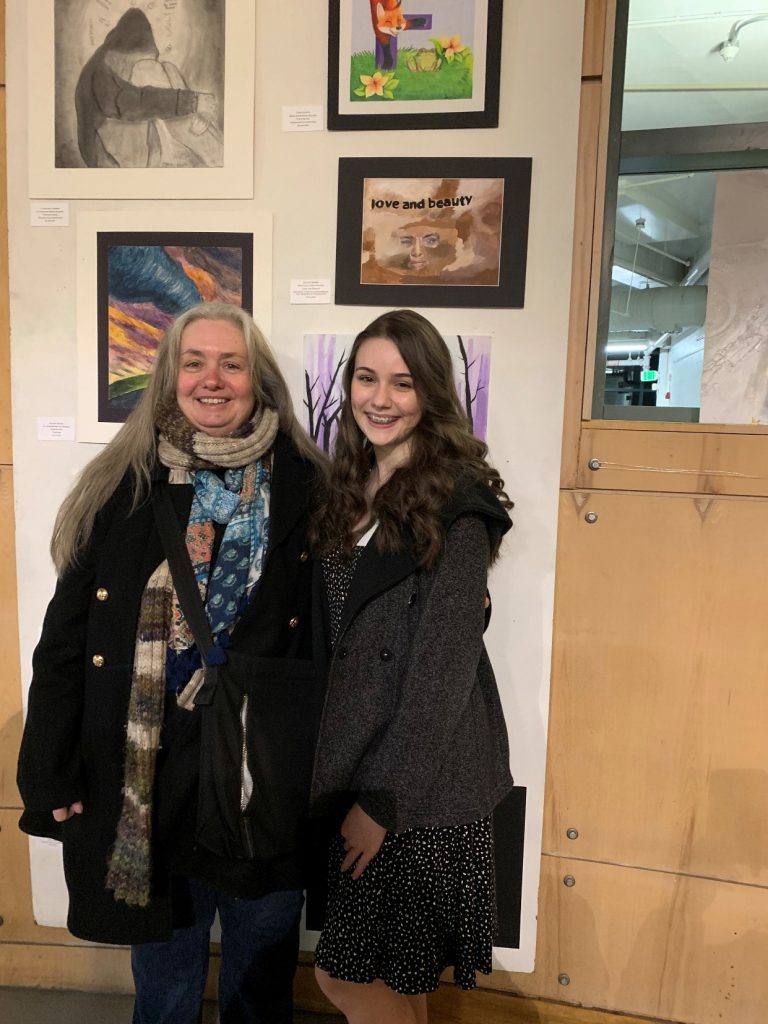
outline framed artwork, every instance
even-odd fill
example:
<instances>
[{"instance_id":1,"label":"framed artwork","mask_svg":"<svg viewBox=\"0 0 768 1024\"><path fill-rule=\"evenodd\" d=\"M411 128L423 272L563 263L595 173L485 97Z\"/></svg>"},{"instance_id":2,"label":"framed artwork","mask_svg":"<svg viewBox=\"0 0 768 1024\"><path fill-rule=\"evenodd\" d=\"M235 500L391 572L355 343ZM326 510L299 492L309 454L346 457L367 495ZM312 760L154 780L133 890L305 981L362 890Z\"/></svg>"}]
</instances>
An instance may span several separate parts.
<instances>
[{"instance_id":1,"label":"framed artwork","mask_svg":"<svg viewBox=\"0 0 768 1024\"><path fill-rule=\"evenodd\" d=\"M342 383L343 371L356 336L351 334L313 334L304 336L304 389L302 403L302 422L308 434L323 451L331 454L338 429L338 419L343 398ZM478 438L485 440L487 434L491 347L491 336L477 334L443 335L452 357L454 372L454 382L459 399L466 412L473 432Z\"/></svg>"},{"instance_id":2,"label":"framed artwork","mask_svg":"<svg viewBox=\"0 0 768 1024\"><path fill-rule=\"evenodd\" d=\"M253 194L253 158L255 5L227 0L174 0L170 4L149 0L28 0L28 61L29 195L44 198L251 198Z\"/></svg>"},{"instance_id":3,"label":"framed artwork","mask_svg":"<svg viewBox=\"0 0 768 1024\"><path fill-rule=\"evenodd\" d=\"M341 158L339 165L337 228L336 303L369 305L520 308L524 301L531 176L530 158Z\"/></svg>"},{"instance_id":4,"label":"framed artwork","mask_svg":"<svg viewBox=\"0 0 768 1024\"><path fill-rule=\"evenodd\" d=\"M202 301L222 301L247 308L266 335L270 331L271 259L271 217L267 214L220 213L202 212L193 216L143 211L131 213L83 213L78 219L78 441L109 442L141 397L153 368L159 341L177 315Z\"/></svg>"},{"instance_id":5,"label":"framed artwork","mask_svg":"<svg viewBox=\"0 0 768 1024\"><path fill-rule=\"evenodd\" d=\"M329 18L328 129L338 130L468 128L497 127L499 116L499 90L503 0L331 0Z\"/></svg>"}]
</instances>

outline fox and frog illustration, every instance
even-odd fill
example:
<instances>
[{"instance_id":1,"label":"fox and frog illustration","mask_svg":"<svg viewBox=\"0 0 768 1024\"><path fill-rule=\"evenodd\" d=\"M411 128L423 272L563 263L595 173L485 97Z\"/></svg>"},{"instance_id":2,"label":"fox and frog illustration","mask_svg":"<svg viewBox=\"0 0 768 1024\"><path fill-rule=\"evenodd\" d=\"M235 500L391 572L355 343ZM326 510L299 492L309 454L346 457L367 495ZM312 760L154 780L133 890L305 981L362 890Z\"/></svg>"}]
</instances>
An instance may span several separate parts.
<instances>
[{"instance_id":1,"label":"fox and frog illustration","mask_svg":"<svg viewBox=\"0 0 768 1024\"><path fill-rule=\"evenodd\" d=\"M375 40L375 60L377 68L391 71L395 70L397 58L397 39L402 32L408 30L429 30L432 26L432 16L421 14L404 14L402 7L402 0L369 0Z\"/></svg>"}]
</instances>

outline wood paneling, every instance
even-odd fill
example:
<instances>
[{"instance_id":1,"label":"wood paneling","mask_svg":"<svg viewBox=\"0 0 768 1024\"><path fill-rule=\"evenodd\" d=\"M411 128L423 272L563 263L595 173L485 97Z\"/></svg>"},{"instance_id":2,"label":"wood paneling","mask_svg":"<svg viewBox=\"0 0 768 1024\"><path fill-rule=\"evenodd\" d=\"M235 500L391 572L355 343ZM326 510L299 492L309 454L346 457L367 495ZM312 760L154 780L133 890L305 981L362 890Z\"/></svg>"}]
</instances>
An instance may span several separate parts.
<instances>
[{"instance_id":1,"label":"wood paneling","mask_svg":"<svg viewBox=\"0 0 768 1024\"><path fill-rule=\"evenodd\" d=\"M588 81L581 84L580 117L577 162L576 197L571 283L571 302L569 314L569 343L567 353L566 377L568 384L565 395L563 444L561 468L561 486L573 486L577 472L581 409L585 370L585 345L589 320L589 303L592 262L597 156L595 142L600 125L602 92L600 82Z\"/></svg>"},{"instance_id":2,"label":"wood paneling","mask_svg":"<svg viewBox=\"0 0 768 1024\"><path fill-rule=\"evenodd\" d=\"M536 972L551 988L560 989L560 998L667 1021L695 1022L699 1024L764 1024L768 1002L768 889L566 858L544 858L540 916L540 958ZM651 830L655 820L638 818L638 826ZM556 983L558 974L567 974L571 983L564 987ZM570 889L562 881L569 874L576 882Z\"/></svg>"},{"instance_id":3,"label":"wood paneling","mask_svg":"<svg viewBox=\"0 0 768 1024\"><path fill-rule=\"evenodd\" d=\"M70 988L88 991L131 993L133 989L130 968L130 955L127 949L112 947L29 945L5 943L0 948L0 984L30 987L59 988Z\"/></svg>"},{"instance_id":4,"label":"wood paneling","mask_svg":"<svg viewBox=\"0 0 768 1024\"><path fill-rule=\"evenodd\" d=\"M597 155L595 198L593 205L593 225L591 275L589 290L589 311L587 336L568 342L578 346L580 351L584 352L587 371L583 379L582 400L582 417L586 419L590 414L593 386L593 369L595 361L598 308L602 253L602 240L604 225L604 199L606 191L608 147L610 130L610 100L613 58L613 50L617 0L604 0L605 15L603 45L603 62L601 84L600 122L597 136L593 140ZM565 390L570 390L572 383L568 380Z\"/></svg>"},{"instance_id":5,"label":"wood paneling","mask_svg":"<svg viewBox=\"0 0 768 1024\"><path fill-rule=\"evenodd\" d=\"M768 431L757 433L695 430L647 429L594 427L590 424L582 430L576 484L578 488L624 491L643 491L729 495L768 496ZM589 463L592 459L600 460L601 468L596 471L590 470Z\"/></svg>"},{"instance_id":6,"label":"wood paneling","mask_svg":"<svg viewBox=\"0 0 768 1024\"><path fill-rule=\"evenodd\" d=\"M0 807L19 806L19 798L15 783L16 762L21 726L21 693L20 689L14 518L12 459L8 260L7 239L8 235L6 149L5 36L5 3L0 0L0 649L2 656L0 671Z\"/></svg>"},{"instance_id":7,"label":"wood paneling","mask_svg":"<svg viewBox=\"0 0 768 1024\"><path fill-rule=\"evenodd\" d=\"M573 486L575 482L583 411L589 403L584 393L591 391L594 348L590 341L594 336L599 285L603 214L602 197L605 187L605 170L615 9L615 0L586 0L585 9L582 76L581 91L571 288L571 301L567 357L561 480L561 487Z\"/></svg>"},{"instance_id":8,"label":"wood paneling","mask_svg":"<svg viewBox=\"0 0 768 1024\"><path fill-rule=\"evenodd\" d=\"M760 500L584 491L562 494L544 850L561 854L768 885L768 783L765 724L768 719L768 631L765 626L765 591L768 562L768 502ZM578 840L566 839L567 828L578 829ZM592 525L584 519L588 513L599 517Z\"/></svg>"},{"instance_id":9,"label":"wood paneling","mask_svg":"<svg viewBox=\"0 0 768 1024\"><path fill-rule=\"evenodd\" d=\"M5 0L0 0L0 85L5 86L6 80L5 49Z\"/></svg>"},{"instance_id":10,"label":"wood paneling","mask_svg":"<svg viewBox=\"0 0 768 1024\"><path fill-rule=\"evenodd\" d=\"M12 469L0 465L0 651L3 655L0 664L0 807L21 806L15 782L17 754L21 733L21 696L19 666L18 624L16 598L16 571L14 525L13 486Z\"/></svg>"},{"instance_id":11,"label":"wood paneling","mask_svg":"<svg viewBox=\"0 0 768 1024\"><path fill-rule=\"evenodd\" d=\"M5 88L0 88L0 465L9 465L12 461L11 428L10 344L8 262L7 240L8 236L6 146L6 95Z\"/></svg>"},{"instance_id":12,"label":"wood paneling","mask_svg":"<svg viewBox=\"0 0 768 1024\"><path fill-rule=\"evenodd\" d=\"M583 52L582 57L582 77L598 77L603 73L606 14L607 0L586 0L585 6Z\"/></svg>"}]
</instances>

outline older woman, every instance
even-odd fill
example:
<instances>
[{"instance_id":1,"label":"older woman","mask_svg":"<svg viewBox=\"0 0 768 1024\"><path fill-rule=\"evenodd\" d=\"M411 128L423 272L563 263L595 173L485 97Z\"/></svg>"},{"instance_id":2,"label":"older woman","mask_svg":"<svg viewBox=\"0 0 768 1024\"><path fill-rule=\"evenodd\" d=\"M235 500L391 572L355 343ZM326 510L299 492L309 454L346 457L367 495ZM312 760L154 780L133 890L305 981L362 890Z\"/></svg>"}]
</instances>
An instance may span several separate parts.
<instances>
[{"instance_id":1,"label":"older woman","mask_svg":"<svg viewBox=\"0 0 768 1024\"><path fill-rule=\"evenodd\" d=\"M296 960L302 881L298 850L300 816L320 694L312 673L309 613L310 563L304 542L308 508L319 455L296 424L287 387L270 350L248 313L223 303L193 307L175 321L160 347L155 371L144 399L108 447L86 468L58 513L51 548L59 577L35 654L18 780L25 807L20 827L32 834L62 839L70 903L68 927L78 938L131 945L137 996L134 1022L197 1022L207 971L210 926L218 909L223 932L219 996L221 1022L290 1022L291 986ZM180 603L179 558L186 559L205 603L203 652L188 590ZM280 750L269 750L270 734L253 739L271 710L280 736ZM161 515L172 517L171 534L183 539L174 563ZM221 725L237 736L234 765Z\"/></svg>"}]
</instances>

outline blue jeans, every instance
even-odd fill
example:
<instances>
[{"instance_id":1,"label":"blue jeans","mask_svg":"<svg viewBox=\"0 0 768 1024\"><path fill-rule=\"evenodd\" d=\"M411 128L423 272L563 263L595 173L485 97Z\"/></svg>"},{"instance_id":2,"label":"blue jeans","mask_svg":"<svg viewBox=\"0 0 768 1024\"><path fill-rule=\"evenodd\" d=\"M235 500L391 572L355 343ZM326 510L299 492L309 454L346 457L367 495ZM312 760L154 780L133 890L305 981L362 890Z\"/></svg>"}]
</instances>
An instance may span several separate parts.
<instances>
[{"instance_id":1,"label":"blue jeans","mask_svg":"<svg viewBox=\"0 0 768 1024\"><path fill-rule=\"evenodd\" d=\"M258 900L238 899L211 889L199 882L189 880L193 924L176 930L169 941L131 946L131 956L136 995L132 1024L198 1024L208 970L210 930L218 909L221 926L221 956L218 999L220 1024L292 1024L292 985L298 957L299 922L303 898L301 891L274 892Z\"/></svg>"}]
</instances>

